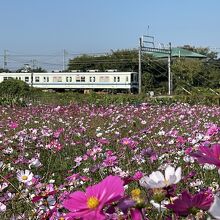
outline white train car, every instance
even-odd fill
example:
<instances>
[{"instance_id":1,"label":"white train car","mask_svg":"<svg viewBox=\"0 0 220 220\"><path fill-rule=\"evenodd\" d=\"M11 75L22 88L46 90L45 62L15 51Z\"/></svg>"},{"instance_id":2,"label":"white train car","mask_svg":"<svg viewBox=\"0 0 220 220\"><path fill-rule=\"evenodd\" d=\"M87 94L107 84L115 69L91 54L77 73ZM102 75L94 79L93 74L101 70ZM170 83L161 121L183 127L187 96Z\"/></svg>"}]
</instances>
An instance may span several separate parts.
<instances>
[{"instance_id":1,"label":"white train car","mask_svg":"<svg viewBox=\"0 0 220 220\"><path fill-rule=\"evenodd\" d=\"M38 88L47 89L64 89L87 90L112 90L136 92L138 91L138 74L135 72L119 72L111 70L104 72L100 72L96 70L91 70L87 72L74 71L70 72L59 72L37 73L0 73L0 82L1 82L10 78L14 78L25 82L31 86Z\"/></svg>"}]
</instances>

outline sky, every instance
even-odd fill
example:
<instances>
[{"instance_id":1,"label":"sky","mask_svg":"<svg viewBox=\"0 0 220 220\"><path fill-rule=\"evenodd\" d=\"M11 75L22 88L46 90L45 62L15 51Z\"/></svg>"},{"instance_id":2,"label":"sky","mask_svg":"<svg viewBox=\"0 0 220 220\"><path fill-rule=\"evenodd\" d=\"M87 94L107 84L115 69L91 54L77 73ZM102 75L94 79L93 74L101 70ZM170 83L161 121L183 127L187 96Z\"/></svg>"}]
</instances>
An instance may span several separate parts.
<instances>
[{"instance_id":1,"label":"sky","mask_svg":"<svg viewBox=\"0 0 220 220\"><path fill-rule=\"evenodd\" d=\"M75 54L86 53L99 53L120 49L130 49L138 47L138 40L142 35L147 34L154 36L156 45L160 43L165 44L171 42L172 46L190 45L201 47L220 48L220 30L219 26L220 18L220 0L0 0L0 53L1 57L0 69L2 65L4 50L7 50L8 63L16 62L21 63L27 59L19 55L29 54L48 55L52 56L43 59L45 63L59 62L55 60L57 59L62 63L63 49L67 51L67 59Z\"/></svg>"}]
</instances>

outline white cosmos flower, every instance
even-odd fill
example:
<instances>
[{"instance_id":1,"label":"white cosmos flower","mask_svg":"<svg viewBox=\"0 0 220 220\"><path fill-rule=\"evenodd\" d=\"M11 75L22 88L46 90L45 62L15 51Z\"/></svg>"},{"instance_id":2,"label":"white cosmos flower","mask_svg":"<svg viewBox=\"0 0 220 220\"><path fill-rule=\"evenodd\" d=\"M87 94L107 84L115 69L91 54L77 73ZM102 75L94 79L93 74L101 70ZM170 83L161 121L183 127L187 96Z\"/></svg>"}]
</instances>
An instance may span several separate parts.
<instances>
[{"instance_id":1,"label":"white cosmos flower","mask_svg":"<svg viewBox=\"0 0 220 220\"><path fill-rule=\"evenodd\" d=\"M33 173L31 171L27 170L23 171L23 170L19 171L17 173L17 179L21 182L25 183L29 183L32 179L33 177Z\"/></svg>"},{"instance_id":2,"label":"white cosmos flower","mask_svg":"<svg viewBox=\"0 0 220 220\"><path fill-rule=\"evenodd\" d=\"M30 160L29 161L30 165L29 163L29 167L30 169L32 165L33 166L37 168L41 166L42 165L38 158L33 158Z\"/></svg>"},{"instance_id":3,"label":"white cosmos flower","mask_svg":"<svg viewBox=\"0 0 220 220\"><path fill-rule=\"evenodd\" d=\"M5 212L6 210L6 206L2 203L0 201L0 212Z\"/></svg>"},{"instance_id":4,"label":"white cosmos flower","mask_svg":"<svg viewBox=\"0 0 220 220\"><path fill-rule=\"evenodd\" d=\"M97 137L101 137L102 135L102 133L100 132L96 134Z\"/></svg>"},{"instance_id":5,"label":"white cosmos flower","mask_svg":"<svg viewBox=\"0 0 220 220\"><path fill-rule=\"evenodd\" d=\"M140 185L147 188L161 188L166 187L170 185L178 183L181 179L181 167L178 167L175 172L175 168L170 166L168 166L165 170L165 177L160 171L152 172L149 176L145 176L140 179Z\"/></svg>"},{"instance_id":6,"label":"white cosmos flower","mask_svg":"<svg viewBox=\"0 0 220 220\"><path fill-rule=\"evenodd\" d=\"M166 210L167 209L165 205L168 205L169 203L169 201L163 200L160 205L159 203L158 203L153 200L150 200L150 202L159 212L161 209L162 212Z\"/></svg>"},{"instance_id":7,"label":"white cosmos flower","mask_svg":"<svg viewBox=\"0 0 220 220\"><path fill-rule=\"evenodd\" d=\"M6 188L8 187L8 183L4 182L2 183L4 184L0 184L0 192L1 192Z\"/></svg>"},{"instance_id":8,"label":"white cosmos flower","mask_svg":"<svg viewBox=\"0 0 220 220\"><path fill-rule=\"evenodd\" d=\"M208 210L209 212L214 218L219 219L220 219L220 198L216 196L215 195L214 201L211 206L209 210Z\"/></svg>"}]
</instances>

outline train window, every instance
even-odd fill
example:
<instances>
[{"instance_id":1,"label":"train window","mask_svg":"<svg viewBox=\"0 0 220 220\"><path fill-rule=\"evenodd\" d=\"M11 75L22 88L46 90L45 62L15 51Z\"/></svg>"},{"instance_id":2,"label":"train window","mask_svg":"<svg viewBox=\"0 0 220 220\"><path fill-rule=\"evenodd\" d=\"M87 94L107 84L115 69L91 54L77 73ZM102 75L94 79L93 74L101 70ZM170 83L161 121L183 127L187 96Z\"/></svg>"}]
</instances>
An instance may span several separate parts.
<instances>
[{"instance_id":1,"label":"train window","mask_svg":"<svg viewBox=\"0 0 220 220\"><path fill-rule=\"evenodd\" d=\"M25 82L29 82L29 77L25 77Z\"/></svg>"},{"instance_id":2,"label":"train window","mask_svg":"<svg viewBox=\"0 0 220 220\"><path fill-rule=\"evenodd\" d=\"M114 82L116 82L116 77L114 77Z\"/></svg>"},{"instance_id":3,"label":"train window","mask_svg":"<svg viewBox=\"0 0 220 220\"><path fill-rule=\"evenodd\" d=\"M120 77L117 77L117 81L120 82Z\"/></svg>"},{"instance_id":4,"label":"train window","mask_svg":"<svg viewBox=\"0 0 220 220\"><path fill-rule=\"evenodd\" d=\"M76 82L80 82L80 76L76 76Z\"/></svg>"},{"instance_id":5,"label":"train window","mask_svg":"<svg viewBox=\"0 0 220 220\"><path fill-rule=\"evenodd\" d=\"M62 82L62 77L60 76L54 76L53 78L53 82Z\"/></svg>"},{"instance_id":6,"label":"train window","mask_svg":"<svg viewBox=\"0 0 220 220\"><path fill-rule=\"evenodd\" d=\"M126 76L126 82L128 82L128 76Z\"/></svg>"},{"instance_id":7,"label":"train window","mask_svg":"<svg viewBox=\"0 0 220 220\"><path fill-rule=\"evenodd\" d=\"M90 82L95 82L95 77L90 77Z\"/></svg>"},{"instance_id":8,"label":"train window","mask_svg":"<svg viewBox=\"0 0 220 220\"><path fill-rule=\"evenodd\" d=\"M8 79L7 77L3 77L3 79L4 81Z\"/></svg>"},{"instance_id":9,"label":"train window","mask_svg":"<svg viewBox=\"0 0 220 220\"><path fill-rule=\"evenodd\" d=\"M110 80L109 76L100 76L99 81L102 82L109 82Z\"/></svg>"},{"instance_id":10,"label":"train window","mask_svg":"<svg viewBox=\"0 0 220 220\"><path fill-rule=\"evenodd\" d=\"M21 77L19 77L19 80L21 80Z\"/></svg>"},{"instance_id":11,"label":"train window","mask_svg":"<svg viewBox=\"0 0 220 220\"><path fill-rule=\"evenodd\" d=\"M70 77L66 77L66 82L68 82L68 78Z\"/></svg>"},{"instance_id":12,"label":"train window","mask_svg":"<svg viewBox=\"0 0 220 220\"><path fill-rule=\"evenodd\" d=\"M35 82L39 82L40 81L40 77L35 77Z\"/></svg>"},{"instance_id":13,"label":"train window","mask_svg":"<svg viewBox=\"0 0 220 220\"><path fill-rule=\"evenodd\" d=\"M81 82L85 82L85 77L83 75L81 78Z\"/></svg>"},{"instance_id":14,"label":"train window","mask_svg":"<svg viewBox=\"0 0 220 220\"><path fill-rule=\"evenodd\" d=\"M138 74L134 74L134 81L137 82L138 80Z\"/></svg>"},{"instance_id":15,"label":"train window","mask_svg":"<svg viewBox=\"0 0 220 220\"><path fill-rule=\"evenodd\" d=\"M71 76L69 81L72 82L72 78Z\"/></svg>"},{"instance_id":16,"label":"train window","mask_svg":"<svg viewBox=\"0 0 220 220\"><path fill-rule=\"evenodd\" d=\"M43 77L43 81L45 82L49 82L49 77Z\"/></svg>"}]
</instances>

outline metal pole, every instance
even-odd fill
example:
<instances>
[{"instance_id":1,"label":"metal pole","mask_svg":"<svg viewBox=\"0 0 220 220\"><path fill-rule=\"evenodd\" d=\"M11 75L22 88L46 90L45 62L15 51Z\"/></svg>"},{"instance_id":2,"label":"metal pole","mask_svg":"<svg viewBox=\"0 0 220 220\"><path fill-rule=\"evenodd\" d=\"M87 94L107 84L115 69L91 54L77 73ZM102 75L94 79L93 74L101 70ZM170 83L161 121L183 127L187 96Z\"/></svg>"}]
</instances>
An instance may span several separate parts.
<instances>
[{"instance_id":1,"label":"metal pole","mask_svg":"<svg viewBox=\"0 0 220 220\"><path fill-rule=\"evenodd\" d=\"M3 68L5 71L7 64L7 53L6 55L7 51L8 50L4 50L4 55Z\"/></svg>"},{"instance_id":2,"label":"metal pole","mask_svg":"<svg viewBox=\"0 0 220 220\"><path fill-rule=\"evenodd\" d=\"M66 67L65 61L66 59L65 58L66 52L64 48L63 53L63 71L65 71Z\"/></svg>"},{"instance_id":3,"label":"metal pole","mask_svg":"<svg viewBox=\"0 0 220 220\"><path fill-rule=\"evenodd\" d=\"M34 58L32 61L32 69L35 69L35 65L36 61Z\"/></svg>"},{"instance_id":4,"label":"metal pole","mask_svg":"<svg viewBox=\"0 0 220 220\"><path fill-rule=\"evenodd\" d=\"M139 78L138 76L139 80L139 94L141 94L141 82L142 84L141 77L142 77L141 74L142 76L141 71L141 58L142 44L142 38L139 38L139 45L140 43L139 48L139 70L138 74Z\"/></svg>"},{"instance_id":5,"label":"metal pole","mask_svg":"<svg viewBox=\"0 0 220 220\"><path fill-rule=\"evenodd\" d=\"M171 65L171 54L172 52L171 47L171 43L169 43L169 46L170 52L168 56L168 95L172 95L172 80Z\"/></svg>"},{"instance_id":6,"label":"metal pole","mask_svg":"<svg viewBox=\"0 0 220 220\"><path fill-rule=\"evenodd\" d=\"M33 68L31 71L31 87L33 87L33 77L34 73L33 72Z\"/></svg>"}]
</instances>

